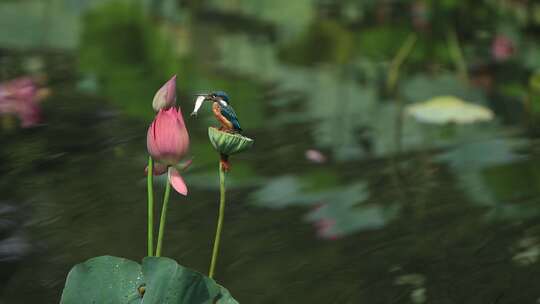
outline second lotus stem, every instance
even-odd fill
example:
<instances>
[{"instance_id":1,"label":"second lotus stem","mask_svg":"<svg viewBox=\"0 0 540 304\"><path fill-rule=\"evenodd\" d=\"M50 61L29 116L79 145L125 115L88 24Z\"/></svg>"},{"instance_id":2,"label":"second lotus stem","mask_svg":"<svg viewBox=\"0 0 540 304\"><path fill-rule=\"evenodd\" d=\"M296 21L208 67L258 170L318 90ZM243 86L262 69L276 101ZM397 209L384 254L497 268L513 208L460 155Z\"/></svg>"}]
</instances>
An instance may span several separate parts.
<instances>
[{"instance_id":1,"label":"second lotus stem","mask_svg":"<svg viewBox=\"0 0 540 304\"><path fill-rule=\"evenodd\" d=\"M166 186L165 191L162 207L158 236L156 251L156 256L159 257L161 256L164 233L166 221L167 211L170 193L170 190L171 186L169 178L167 178Z\"/></svg>"},{"instance_id":2,"label":"second lotus stem","mask_svg":"<svg viewBox=\"0 0 540 304\"><path fill-rule=\"evenodd\" d=\"M448 35L448 40L449 52L454 62L459 76L463 81L468 82L469 80L467 64L464 57L462 48L461 48L457 34L455 30L451 30Z\"/></svg>"}]
</instances>

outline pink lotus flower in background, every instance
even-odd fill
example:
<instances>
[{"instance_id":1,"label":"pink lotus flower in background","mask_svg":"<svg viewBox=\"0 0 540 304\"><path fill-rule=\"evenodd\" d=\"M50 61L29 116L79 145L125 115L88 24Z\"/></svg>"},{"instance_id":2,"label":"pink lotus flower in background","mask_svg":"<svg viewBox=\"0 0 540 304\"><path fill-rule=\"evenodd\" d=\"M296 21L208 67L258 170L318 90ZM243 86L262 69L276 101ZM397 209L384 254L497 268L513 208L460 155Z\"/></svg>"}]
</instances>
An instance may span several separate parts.
<instances>
[{"instance_id":1,"label":"pink lotus flower in background","mask_svg":"<svg viewBox=\"0 0 540 304\"><path fill-rule=\"evenodd\" d=\"M176 74L171 79L164 84L156 93L153 99L152 105L154 110L157 111L175 106L176 102Z\"/></svg>"},{"instance_id":2,"label":"pink lotus flower in background","mask_svg":"<svg viewBox=\"0 0 540 304\"><path fill-rule=\"evenodd\" d=\"M328 218L322 218L318 220L314 224L317 232L317 236L323 239L332 240L336 240L342 237L341 236L340 234L334 231L333 232L335 224L336 226L336 222L334 219Z\"/></svg>"},{"instance_id":3,"label":"pink lotus flower in background","mask_svg":"<svg viewBox=\"0 0 540 304\"><path fill-rule=\"evenodd\" d=\"M309 149L305 151L305 158L315 163L325 163L327 159L325 155L321 152L318 150L313 149Z\"/></svg>"},{"instance_id":4,"label":"pink lotus flower in background","mask_svg":"<svg viewBox=\"0 0 540 304\"><path fill-rule=\"evenodd\" d=\"M189 144L189 136L182 115L181 109L175 107L173 102L169 107L160 109L148 130L147 135L147 149L152 158L156 161L153 171L153 175L161 175L168 171L168 180L176 191L183 195L187 195L187 187L176 166L188 152ZM175 101L176 97L175 94L167 96L169 99ZM175 80L174 76L171 80ZM164 87L168 87L167 83Z\"/></svg>"},{"instance_id":5,"label":"pink lotus flower in background","mask_svg":"<svg viewBox=\"0 0 540 304\"><path fill-rule=\"evenodd\" d=\"M515 53L515 48L514 44L512 40L506 36L502 35L497 35L492 42L491 51L493 58L497 61L504 61L511 57Z\"/></svg>"},{"instance_id":6,"label":"pink lotus flower in background","mask_svg":"<svg viewBox=\"0 0 540 304\"><path fill-rule=\"evenodd\" d=\"M41 121L41 110L39 106L40 101L49 94L49 89L40 88L36 82L30 77L24 77L1 83L0 84L0 115L5 114L13 114L18 116L21 122L21 126L25 128L33 126L37 124Z\"/></svg>"},{"instance_id":7,"label":"pink lotus flower in background","mask_svg":"<svg viewBox=\"0 0 540 304\"><path fill-rule=\"evenodd\" d=\"M313 225L315 228L317 237L327 240L336 240L342 237L343 235L336 227L336 220L333 218L322 216L320 213L323 209L327 207L327 203L318 203L313 206L311 211L308 217L310 221L313 221Z\"/></svg>"},{"instance_id":8,"label":"pink lotus flower in background","mask_svg":"<svg viewBox=\"0 0 540 304\"><path fill-rule=\"evenodd\" d=\"M430 25L429 15L430 13L429 8L426 2L424 1L416 1L412 3L411 8L411 14L413 26L418 30L425 30L429 29Z\"/></svg>"}]
</instances>

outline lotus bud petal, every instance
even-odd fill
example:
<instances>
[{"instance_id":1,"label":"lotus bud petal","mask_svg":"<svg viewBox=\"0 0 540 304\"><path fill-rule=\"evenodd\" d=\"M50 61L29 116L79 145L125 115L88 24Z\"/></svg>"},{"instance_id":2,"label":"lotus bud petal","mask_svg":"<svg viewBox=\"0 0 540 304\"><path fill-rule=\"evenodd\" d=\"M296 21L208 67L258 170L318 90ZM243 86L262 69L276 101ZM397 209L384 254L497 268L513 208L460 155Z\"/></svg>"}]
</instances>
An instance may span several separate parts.
<instances>
[{"instance_id":1,"label":"lotus bud petal","mask_svg":"<svg viewBox=\"0 0 540 304\"><path fill-rule=\"evenodd\" d=\"M209 127L208 132L210 141L213 146L220 154L227 155L232 155L246 150L252 147L253 143L254 143L253 139L234 133L230 133L218 130L218 129L213 127Z\"/></svg>"},{"instance_id":2,"label":"lotus bud petal","mask_svg":"<svg viewBox=\"0 0 540 304\"><path fill-rule=\"evenodd\" d=\"M176 105L176 74L171 79L164 84L156 93L153 100L152 105L153 109L156 111L163 109L167 109Z\"/></svg>"},{"instance_id":3,"label":"lotus bud petal","mask_svg":"<svg viewBox=\"0 0 540 304\"><path fill-rule=\"evenodd\" d=\"M179 193L185 196L187 195L188 191L185 181L176 169L170 166L168 174L169 181L175 190Z\"/></svg>"}]
</instances>

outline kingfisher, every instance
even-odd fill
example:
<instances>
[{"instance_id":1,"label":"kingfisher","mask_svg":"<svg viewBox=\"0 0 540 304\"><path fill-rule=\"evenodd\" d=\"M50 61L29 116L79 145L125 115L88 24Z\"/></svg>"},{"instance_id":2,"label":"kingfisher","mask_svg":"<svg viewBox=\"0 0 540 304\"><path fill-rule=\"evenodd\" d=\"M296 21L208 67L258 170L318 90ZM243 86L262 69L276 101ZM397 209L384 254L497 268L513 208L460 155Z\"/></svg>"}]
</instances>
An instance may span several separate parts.
<instances>
[{"instance_id":1,"label":"kingfisher","mask_svg":"<svg viewBox=\"0 0 540 304\"><path fill-rule=\"evenodd\" d=\"M212 110L214 115L221 125L220 130L225 131L231 133L241 133L242 129L239 122L236 114L233 108L230 104L230 100L228 95L223 91L217 91L210 94L202 94L197 97L194 110L190 115L196 115L198 110L202 105L204 101L212 101Z\"/></svg>"}]
</instances>

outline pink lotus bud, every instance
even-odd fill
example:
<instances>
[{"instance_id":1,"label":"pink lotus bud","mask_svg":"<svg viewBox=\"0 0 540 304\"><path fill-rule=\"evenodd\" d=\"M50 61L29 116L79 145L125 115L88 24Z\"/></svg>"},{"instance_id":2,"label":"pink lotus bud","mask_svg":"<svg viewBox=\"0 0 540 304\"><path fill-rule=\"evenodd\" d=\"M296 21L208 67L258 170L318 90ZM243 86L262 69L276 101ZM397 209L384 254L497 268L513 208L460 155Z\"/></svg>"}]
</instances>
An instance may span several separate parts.
<instances>
[{"instance_id":1,"label":"pink lotus bud","mask_svg":"<svg viewBox=\"0 0 540 304\"><path fill-rule=\"evenodd\" d=\"M169 176L169 180L174 189L183 195L187 195L187 188L181 176L175 167L187 153L189 146L189 136L183 119L181 110L174 107L170 107L172 108L159 110L158 114L150 126L147 133L147 149L152 158L157 161L153 174L162 174L166 172L165 168L168 167Z\"/></svg>"},{"instance_id":2,"label":"pink lotus bud","mask_svg":"<svg viewBox=\"0 0 540 304\"><path fill-rule=\"evenodd\" d=\"M152 104L153 110L158 111L163 109L167 109L174 106L176 103L176 74L171 79L164 84L156 93L153 100Z\"/></svg>"}]
</instances>

